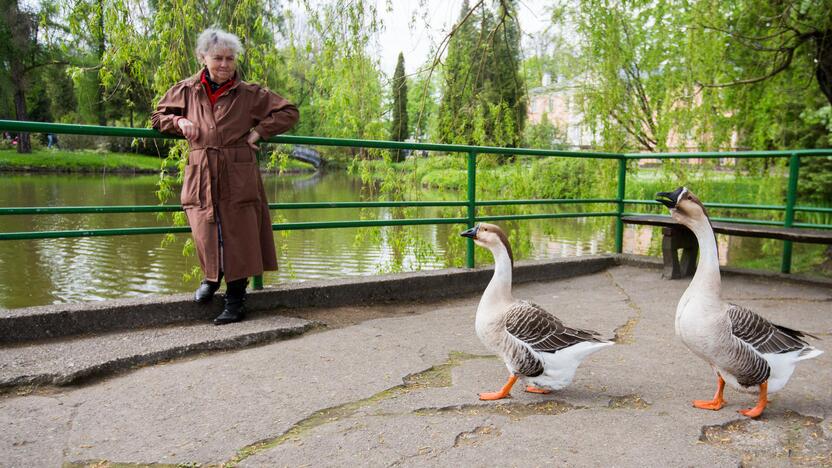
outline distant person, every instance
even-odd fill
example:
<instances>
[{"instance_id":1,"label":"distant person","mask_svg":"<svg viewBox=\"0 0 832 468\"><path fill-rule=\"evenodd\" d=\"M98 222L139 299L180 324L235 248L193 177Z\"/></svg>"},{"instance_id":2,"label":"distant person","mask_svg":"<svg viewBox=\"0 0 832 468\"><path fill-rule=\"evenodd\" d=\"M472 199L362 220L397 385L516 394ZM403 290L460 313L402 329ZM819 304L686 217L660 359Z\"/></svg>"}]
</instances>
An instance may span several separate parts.
<instances>
[{"instance_id":1,"label":"distant person","mask_svg":"<svg viewBox=\"0 0 832 468\"><path fill-rule=\"evenodd\" d=\"M298 109L282 97L258 85L242 81L237 71L237 59L243 49L238 37L222 30L210 28L202 32L197 40L196 55L203 68L195 75L172 86L160 100L152 117L152 126L159 131L185 136L189 144L189 152L181 195L181 202L191 228L204 278L195 294L195 302L209 303L224 277L227 285L224 310L213 321L218 325L240 321L245 317L245 300L248 277L262 274L264 270L277 270L277 264L269 209L256 158L257 142L289 130L299 119Z\"/></svg>"},{"instance_id":2,"label":"distant person","mask_svg":"<svg viewBox=\"0 0 832 468\"><path fill-rule=\"evenodd\" d=\"M52 133L48 133L47 136L47 147L49 148L58 147L58 139L57 135Z\"/></svg>"}]
</instances>

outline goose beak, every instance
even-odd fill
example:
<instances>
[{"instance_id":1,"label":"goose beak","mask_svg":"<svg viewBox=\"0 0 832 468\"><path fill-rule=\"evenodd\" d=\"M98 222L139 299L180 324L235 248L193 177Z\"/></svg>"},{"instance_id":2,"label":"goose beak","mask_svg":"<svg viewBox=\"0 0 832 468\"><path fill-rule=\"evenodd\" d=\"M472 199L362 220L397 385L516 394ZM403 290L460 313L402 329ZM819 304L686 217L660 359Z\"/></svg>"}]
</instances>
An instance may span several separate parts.
<instances>
[{"instance_id":1,"label":"goose beak","mask_svg":"<svg viewBox=\"0 0 832 468\"><path fill-rule=\"evenodd\" d=\"M477 233L479 226L480 225L477 225L467 230L462 232L460 235L464 237L469 237L467 238L476 239L477 237Z\"/></svg>"},{"instance_id":2,"label":"goose beak","mask_svg":"<svg viewBox=\"0 0 832 468\"><path fill-rule=\"evenodd\" d=\"M669 209L675 209L679 197L684 190L684 187L680 187L673 192L660 192L656 194L656 201L657 201L663 204Z\"/></svg>"}]
</instances>

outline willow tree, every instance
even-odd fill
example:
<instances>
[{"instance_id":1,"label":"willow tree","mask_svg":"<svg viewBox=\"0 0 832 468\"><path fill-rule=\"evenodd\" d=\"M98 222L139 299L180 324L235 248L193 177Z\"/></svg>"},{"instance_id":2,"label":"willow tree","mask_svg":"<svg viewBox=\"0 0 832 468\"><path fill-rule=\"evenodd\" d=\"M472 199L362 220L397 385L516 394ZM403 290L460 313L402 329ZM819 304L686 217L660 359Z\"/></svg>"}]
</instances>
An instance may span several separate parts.
<instances>
[{"instance_id":1,"label":"willow tree","mask_svg":"<svg viewBox=\"0 0 832 468\"><path fill-rule=\"evenodd\" d=\"M296 130L300 134L345 138L385 139L389 136L382 118L383 110L382 102L383 92L378 60L372 57L369 50L370 44L382 27L374 4L367 1L336 0L322 5L304 2L303 18L292 18L287 27L287 45L283 51L288 78L288 93L300 109L301 119Z\"/></svg>"},{"instance_id":2,"label":"willow tree","mask_svg":"<svg viewBox=\"0 0 832 468\"><path fill-rule=\"evenodd\" d=\"M694 35L715 38L718 45L714 50L693 48L690 52L691 73L707 94L718 94L723 97L725 108L732 110L731 122L738 132L740 144L755 149L815 148L832 146L832 22L832 0L804 0L725 2L702 0L693 5L690 28ZM801 190L809 195L832 200L832 163L822 158L806 158L803 163L807 167L802 172ZM744 165L752 165L757 161L743 161Z\"/></svg>"},{"instance_id":3,"label":"willow tree","mask_svg":"<svg viewBox=\"0 0 832 468\"><path fill-rule=\"evenodd\" d=\"M602 139L601 143L605 148L619 150L627 148L635 148L648 151L666 150L674 144L673 134L677 136L675 144L681 145L695 129L690 115L683 112L695 109L696 91L685 65L685 49L691 45L685 33L689 9L684 1L670 0L641 0L611 4L605 0L581 0L572 7L562 7L556 17L565 23L574 25L575 33L579 36L582 86L579 94L586 121ZM704 134L707 126L701 126L697 130Z\"/></svg>"}]
</instances>

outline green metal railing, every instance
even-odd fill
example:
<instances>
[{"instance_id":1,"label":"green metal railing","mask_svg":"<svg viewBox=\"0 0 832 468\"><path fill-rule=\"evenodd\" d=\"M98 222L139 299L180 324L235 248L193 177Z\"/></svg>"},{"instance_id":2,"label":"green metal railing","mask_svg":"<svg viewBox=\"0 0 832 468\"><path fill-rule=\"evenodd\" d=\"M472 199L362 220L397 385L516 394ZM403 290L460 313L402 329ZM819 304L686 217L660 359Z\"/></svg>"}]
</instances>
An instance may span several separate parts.
<instances>
[{"instance_id":1,"label":"green metal railing","mask_svg":"<svg viewBox=\"0 0 832 468\"><path fill-rule=\"evenodd\" d=\"M278 210L336 208L405 207L466 207L466 216L457 218L429 218L306 222L273 224L273 230L352 228L375 226L463 224L470 228L480 221L518 220L588 217L616 217L615 238L615 252L622 253L624 223L622 217L634 214L625 211L626 205L659 205L654 200L625 200L628 161L643 159L736 158L789 157L789 173L786 206L718 203L705 203L706 207L737 209L784 211L784 221L718 218L712 220L751 224L826 229L832 229L832 224L795 223L795 212L832 213L832 208L796 206L800 157L832 156L832 149L783 151L764 151L640 154L628 154L597 152L584 152L493 147L293 136L284 135L269 139L270 143L389 149L405 149L467 154L467 199L460 201L447 201L272 203L268 207ZM481 154L606 159L618 160L618 170L616 198L602 199L476 200L477 157ZM143 138L177 139L182 137L160 133L151 129L78 125L0 120L0 131L92 135ZM139 206L20 207L0 207L0 215L30 215L53 214L163 212L181 211L180 205L145 205ZM0 233L1 240L176 233L189 232L190 227L154 227ZM477 207L520 205L599 204L615 205L610 211L478 216ZM791 269L792 242L784 241L781 271L788 273ZM468 238L466 253L466 265L474 268L474 243ZM256 279L255 286L262 285Z\"/></svg>"}]
</instances>

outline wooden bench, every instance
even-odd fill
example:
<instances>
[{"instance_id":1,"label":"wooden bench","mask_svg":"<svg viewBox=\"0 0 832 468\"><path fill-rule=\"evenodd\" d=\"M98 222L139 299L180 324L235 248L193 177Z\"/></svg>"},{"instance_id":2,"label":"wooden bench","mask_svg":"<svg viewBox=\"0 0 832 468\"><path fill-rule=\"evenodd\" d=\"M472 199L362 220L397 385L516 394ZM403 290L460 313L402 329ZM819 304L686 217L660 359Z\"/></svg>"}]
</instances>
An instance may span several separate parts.
<instances>
[{"instance_id":1,"label":"wooden bench","mask_svg":"<svg viewBox=\"0 0 832 468\"><path fill-rule=\"evenodd\" d=\"M698 250L698 243L692 232L686 227L677 223L668 216L646 215L622 216L622 222L629 224L649 225L662 227L663 236L662 243L663 271L662 277L668 279L674 279L692 276L695 272ZM765 226L723 222L712 222L714 232L727 235L776 239L805 243L832 244L832 231L819 230L802 228L789 228L774 226ZM682 249L681 260L678 256L678 249Z\"/></svg>"}]
</instances>

